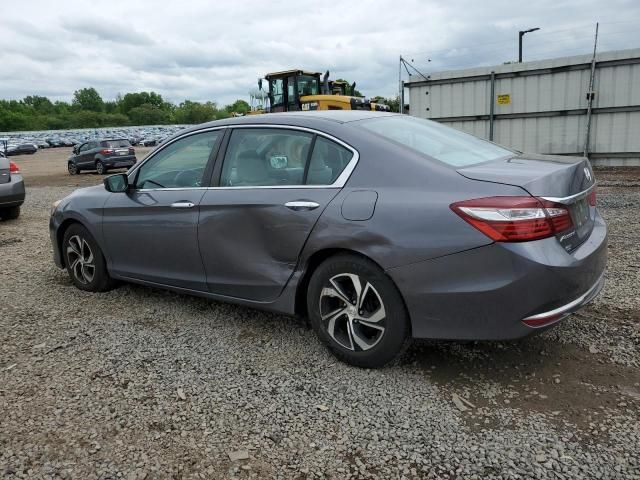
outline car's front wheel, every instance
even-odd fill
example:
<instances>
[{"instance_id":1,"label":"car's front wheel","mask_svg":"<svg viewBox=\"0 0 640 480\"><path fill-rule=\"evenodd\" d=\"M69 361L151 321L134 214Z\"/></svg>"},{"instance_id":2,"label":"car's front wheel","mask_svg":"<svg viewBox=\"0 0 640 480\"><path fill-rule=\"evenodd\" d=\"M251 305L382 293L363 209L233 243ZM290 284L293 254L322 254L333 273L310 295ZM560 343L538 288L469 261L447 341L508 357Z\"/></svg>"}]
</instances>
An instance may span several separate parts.
<instances>
[{"instance_id":1,"label":"car's front wheel","mask_svg":"<svg viewBox=\"0 0 640 480\"><path fill-rule=\"evenodd\" d=\"M86 228L79 224L73 224L65 232L62 245L66 268L69 275L72 281L76 287L82 290L94 292L99 292L106 291L114 286L114 282L109 275L106 267L106 263L102 252L95 240Z\"/></svg>"},{"instance_id":2,"label":"car's front wheel","mask_svg":"<svg viewBox=\"0 0 640 480\"><path fill-rule=\"evenodd\" d=\"M323 343L342 361L360 367L374 368L383 366L397 357L407 346L410 338L409 321L405 306L400 294L394 284L377 265L367 259L354 255L339 255L330 258L320 265L312 275L307 293L307 307L312 326Z\"/></svg>"},{"instance_id":3,"label":"car's front wheel","mask_svg":"<svg viewBox=\"0 0 640 480\"><path fill-rule=\"evenodd\" d=\"M97 160L95 165L97 173L100 175L102 175L106 174L107 170L107 169L103 163L99 160Z\"/></svg>"},{"instance_id":4,"label":"car's front wheel","mask_svg":"<svg viewBox=\"0 0 640 480\"><path fill-rule=\"evenodd\" d=\"M69 162L68 165L68 171L70 175L75 175L79 173L79 172L78 168L76 164L72 162Z\"/></svg>"}]
</instances>

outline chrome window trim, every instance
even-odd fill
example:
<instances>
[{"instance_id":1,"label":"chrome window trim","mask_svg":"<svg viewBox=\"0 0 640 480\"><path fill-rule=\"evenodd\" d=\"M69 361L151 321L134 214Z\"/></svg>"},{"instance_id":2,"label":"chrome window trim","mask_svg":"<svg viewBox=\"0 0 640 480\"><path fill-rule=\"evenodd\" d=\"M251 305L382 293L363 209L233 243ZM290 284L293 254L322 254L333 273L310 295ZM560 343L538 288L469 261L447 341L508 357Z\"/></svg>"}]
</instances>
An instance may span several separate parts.
<instances>
[{"instance_id":1,"label":"chrome window trim","mask_svg":"<svg viewBox=\"0 0 640 480\"><path fill-rule=\"evenodd\" d=\"M570 204L577 200L587 196L596 186L598 182L594 182L590 187L576 194L570 196L564 197L539 197L545 200L556 203L566 204Z\"/></svg>"},{"instance_id":2,"label":"chrome window trim","mask_svg":"<svg viewBox=\"0 0 640 480\"><path fill-rule=\"evenodd\" d=\"M221 129L252 128L276 128L290 130L297 130L319 135L344 147L352 152L353 156L342 172L332 184L320 185L292 185L236 186L198 187L170 188L136 189L136 192L171 191L198 190L236 190L259 189L335 189L343 188L346 183L355 169L359 160L359 153L355 148L341 140L329 134L311 128L291 125L283 125L244 124L240 125L230 125L214 127L209 128L186 133L161 146L161 148L153 152L138 165L128 173L133 174L139 168L167 146L179 140L188 136L209 131Z\"/></svg>"}]
</instances>

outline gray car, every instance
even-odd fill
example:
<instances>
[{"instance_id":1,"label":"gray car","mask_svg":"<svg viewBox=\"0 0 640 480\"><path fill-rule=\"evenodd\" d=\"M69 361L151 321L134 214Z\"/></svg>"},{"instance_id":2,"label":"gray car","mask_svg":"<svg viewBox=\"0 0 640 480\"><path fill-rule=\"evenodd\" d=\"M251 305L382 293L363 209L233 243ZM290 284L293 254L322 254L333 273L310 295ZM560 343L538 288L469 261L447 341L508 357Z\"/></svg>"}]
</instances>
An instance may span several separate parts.
<instances>
[{"instance_id":1,"label":"gray car","mask_svg":"<svg viewBox=\"0 0 640 480\"><path fill-rule=\"evenodd\" d=\"M413 338L456 339L511 339L542 331L592 300L602 288L607 246L606 225L596 209L594 174L587 159L521 154L435 123L401 115L360 111L329 111L260 115L217 121L179 132L126 174L111 175L99 186L81 189L53 205L50 228L56 266L66 268L76 287L94 292L110 289L116 281L134 282L287 314L307 316L318 335L337 357L356 366L378 367L394 359Z\"/></svg>"},{"instance_id":2,"label":"gray car","mask_svg":"<svg viewBox=\"0 0 640 480\"><path fill-rule=\"evenodd\" d=\"M0 218L4 220L17 219L20 214L20 209L25 199L25 188L23 178L17 164L5 157L0 152Z\"/></svg>"},{"instance_id":3,"label":"gray car","mask_svg":"<svg viewBox=\"0 0 640 480\"><path fill-rule=\"evenodd\" d=\"M67 162L68 172L73 175L77 174L84 170L94 170L101 175L106 174L109 169L129 168L136 164L135 150L127 139L108 139L106 140L91 140L78 145L74 146L72 155L68 158Z\"/></svg>"}]
</instances>

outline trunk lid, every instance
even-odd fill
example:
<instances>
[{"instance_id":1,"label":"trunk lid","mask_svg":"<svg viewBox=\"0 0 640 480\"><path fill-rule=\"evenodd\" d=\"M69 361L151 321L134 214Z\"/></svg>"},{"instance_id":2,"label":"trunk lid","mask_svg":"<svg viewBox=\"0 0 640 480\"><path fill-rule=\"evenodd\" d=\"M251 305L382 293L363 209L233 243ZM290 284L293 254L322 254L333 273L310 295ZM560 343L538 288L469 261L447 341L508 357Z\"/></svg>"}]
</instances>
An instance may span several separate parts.
<instances>
[{"instance_id":1,"label":"trunk lid","mask_svg":"<svg viewBox=\"0 0 640 480\"><path fill-rule=\"evenodd\" d=\"M587 196L595 187L595 178L590 163L587 158L530 154L523 154L516 156L487 162L458 169L458 173L469 179L480 181L516 186L520 187L533 196L566 206L570 213L573 224L572 229L557 234L558 240L567 251L573 250L589 237L595 221L595 205L590 205Z\"/></svg>"}]
</instances>

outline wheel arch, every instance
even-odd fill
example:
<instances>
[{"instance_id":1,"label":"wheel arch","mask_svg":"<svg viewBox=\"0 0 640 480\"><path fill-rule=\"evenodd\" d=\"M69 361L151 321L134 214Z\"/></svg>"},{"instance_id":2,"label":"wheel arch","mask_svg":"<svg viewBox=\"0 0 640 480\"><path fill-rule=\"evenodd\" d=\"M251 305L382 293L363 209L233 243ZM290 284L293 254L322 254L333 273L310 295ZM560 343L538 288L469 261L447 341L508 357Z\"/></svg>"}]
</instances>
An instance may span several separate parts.
<instances>
[{"instance_id":1,"label":"wheel arch","mask_svg":"<svg viewBox=\"0 0 640 480\"><path fill-rule=\"evenodd\" d=\"M308 314L306 297L309 284L311 278L316 269L325 261L330 258L337 255L344 254L356 256L360 257L376 265L390 280L398 292L409 317L409 326L410 332L412 323L405 299L402 293L391 276L388 275L385 270L380 264L370 257L358 251L345 248L325 248L315 252L306 260L304 270L296 289L295 302L295 314L306 318Z\"/></svg>"}]
</instances>

